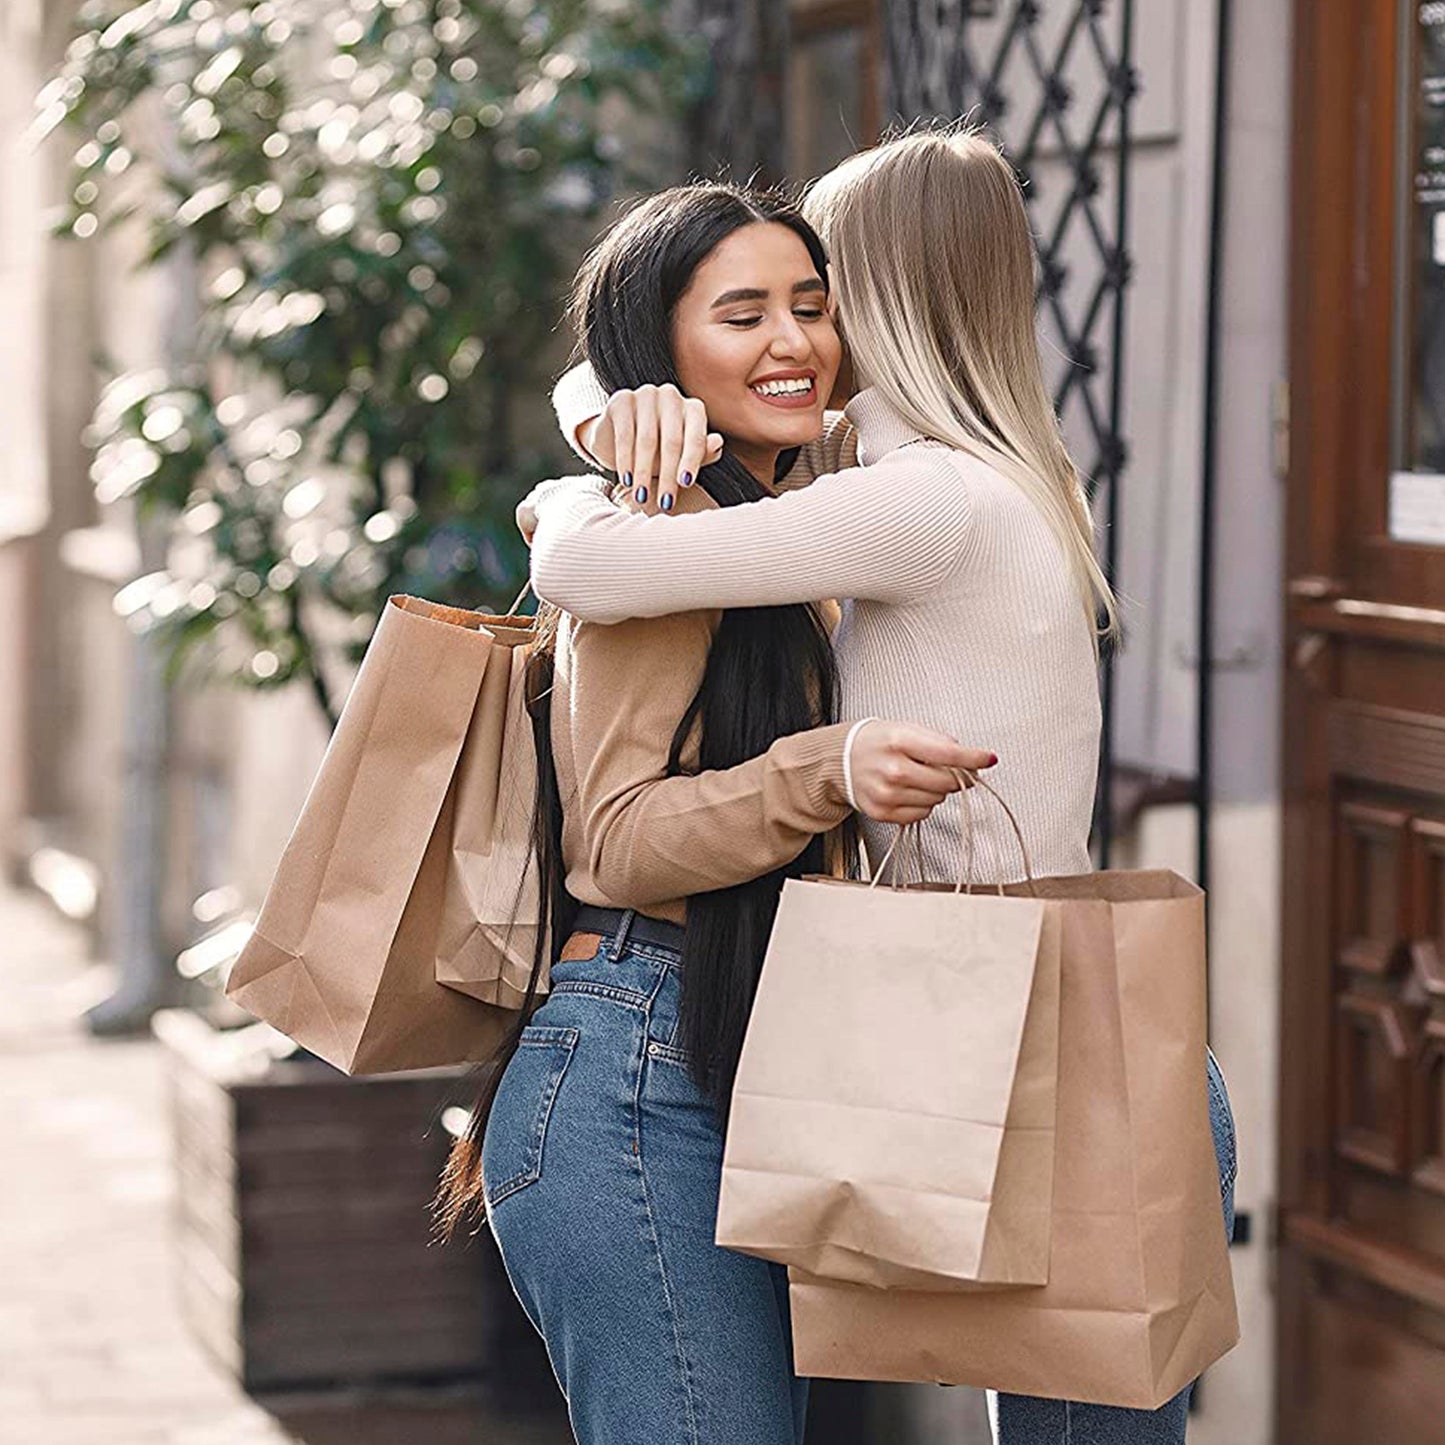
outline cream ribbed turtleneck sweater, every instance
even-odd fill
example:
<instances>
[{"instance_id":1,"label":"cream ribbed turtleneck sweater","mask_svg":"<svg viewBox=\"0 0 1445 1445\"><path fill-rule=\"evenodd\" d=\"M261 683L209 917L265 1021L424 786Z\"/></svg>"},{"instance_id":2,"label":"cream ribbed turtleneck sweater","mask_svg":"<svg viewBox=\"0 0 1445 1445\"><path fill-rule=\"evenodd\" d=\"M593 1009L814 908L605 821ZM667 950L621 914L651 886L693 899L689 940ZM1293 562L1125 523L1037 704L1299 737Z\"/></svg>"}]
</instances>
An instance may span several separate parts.
<instances>
[{"instance_id":1,"label":"cream ribbed turtleneck sweater","mask_svg":"<svg viewBox=\"0 0 1445 1445\"><path fill-rule=\"evenodd\" d=\"M845 721L876 717L917 722L1000 756L988 780L1014 808L1039 876L1086 871L1100 732L1100 709L1092 634L1064 552L1046 520L1014 483L979 459L925 440L874 392L864 391L830 424L822 442L806 449L781 496L750 505L655 518L629 514L607 498L599 481L561 480L538 488L531 574L538 594L576 616L602 623L695 610L843 598L843 620L835 636ZM1023 876L1018 850L996 805L981 789L966 794L975 829L979 881L1011 881ZM948 800L923 827L926 867L934 880L955 878L963 854L958 800ZM554 399L567 437L604 403L586 371L563 380ZM894 830L865 822L869 853L876 861Z\"/></svg>"}]
</instances>

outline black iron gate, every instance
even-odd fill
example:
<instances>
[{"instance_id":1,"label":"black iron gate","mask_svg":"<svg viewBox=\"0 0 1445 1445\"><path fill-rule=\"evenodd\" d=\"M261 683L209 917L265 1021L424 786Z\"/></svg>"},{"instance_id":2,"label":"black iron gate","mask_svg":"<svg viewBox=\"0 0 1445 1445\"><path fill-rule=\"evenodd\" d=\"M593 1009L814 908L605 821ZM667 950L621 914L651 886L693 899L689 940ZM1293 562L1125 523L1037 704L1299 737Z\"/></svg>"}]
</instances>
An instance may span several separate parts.
<instances>
[{"instance_id":1,"label":"black iron gate","mask_svg":"<svg viewBox=\"0 0 1445 1445\"><path fill-rule=\"evenodd\" d=\"M696 163L702 171L727 162L735 175L784 176L788 18L834 12L839 21L881 31L886 110L894 125L968 117L1000 138L1022 178L1040 253L1039 318L1054 400L1094 501L1104 567L1118 585L1123 475L1129 453L1122 432L1125 299L1132 271L1128 243L1131 107L1139 86L1133 58L1134 0L822 0L679 0L681 16L711 42L716 80L700 115ZM1114 681L1111 660L1104 660L1104 737L1096 814L1096 840L1106 861L1114 829Z\"/></svg>"},{"instance_id":2,"label":"black iron gate","mask_svg":"<svg viewBox=\"0 0 1445 1445\"><path fill-rule=\"evenodd\" d=\"M1052 38L1042 35L1044 7L1036 0L1016 0L1006 21L980 19L963 0L897 0L885 5L889 110L902 122L924 117L971 116L1000 136L1023 179L1042 260L1038 303L1058 342L1063 363L1053 392L1060 415L1082 424L1089 451L1078 453L1095 490L1114 487L1127 453L1120 432L1123 301L1130 273L1127 239L1129 110L1138 85L1131 61L1132 6L1128 0L1083 0L1050 10L1072 12Z\"/></svg>"},{"instance_id":3,"label":"black iron gate","mask_svg":"<svg viewBox=\"0 0 1445 1445\"><path fill-rule=\"evenodd\" d=\"M1122 430L1125 298L1132 270L1128 245L1131 104L1139 88L1133 61L1133 0L1081 0L1045 5L1036 0L885 0L882 6L889 108L895 120L972 117L998 135L1022 178L1040 253L1038 308L1055 404L1094 501L1105 570L1117 586L1123 476L1128 453ZM1104 659L1104 728L1095 839L1106 861L1113 837L1113 659Z\"/></svg>"}]
</instances>

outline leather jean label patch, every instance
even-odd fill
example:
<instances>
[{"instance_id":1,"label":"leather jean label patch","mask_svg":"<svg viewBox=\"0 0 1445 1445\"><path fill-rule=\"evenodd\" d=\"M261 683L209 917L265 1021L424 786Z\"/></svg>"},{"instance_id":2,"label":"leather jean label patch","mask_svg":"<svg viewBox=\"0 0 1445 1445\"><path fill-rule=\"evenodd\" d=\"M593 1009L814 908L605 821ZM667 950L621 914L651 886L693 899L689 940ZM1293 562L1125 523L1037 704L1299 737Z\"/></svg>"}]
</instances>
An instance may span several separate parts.
<instances>
[{"instance_id":1,"label":"leather jean label patch","mask_svg":"<svg viewBox=\"0 0 1445 1445\"><path fill-rule=\"evenodd\" d=\"M559 956L559 962L581 961L595 957L602 943L602 935L595 933L576 932L569 937Z\"/></svg>"}]
</instances>

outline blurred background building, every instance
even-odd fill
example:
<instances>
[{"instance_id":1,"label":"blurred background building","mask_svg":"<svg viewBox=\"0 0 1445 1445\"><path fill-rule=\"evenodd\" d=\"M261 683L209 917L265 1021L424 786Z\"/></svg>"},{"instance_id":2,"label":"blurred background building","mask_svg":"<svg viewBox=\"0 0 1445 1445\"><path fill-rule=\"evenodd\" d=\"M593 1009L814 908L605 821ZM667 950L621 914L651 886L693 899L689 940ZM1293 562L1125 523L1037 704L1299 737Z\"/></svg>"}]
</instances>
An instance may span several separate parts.
<instances>
[{"instance_id":1,"label":"blurred background building","mask_svg":"<svg viewBox=\"0 0 1445 1445\"><path fill-rule=\"evenodd\" d=\"M736 174L805 181L899 121L970 114L994 128L1024 174L1041 250L1040 325L1065 426L1092 485L1129 632L1112 670L1097 840L1116 865L1171 865L1206 882L1211 896L1212 1037L1233 1091L1242 1154L1235 1264L1246 1338L1207 1378L1192 1438L1229 1443L1438 1439L1445 1377L1445 385L1435 367L1445 246L1445 6L1402 0L1147 0L691 0L668 7L429 0L112 5L0 0L0 285L8 328L0 359L0 829L10 870L84 925L118 989L90 1017L96 1032L131 1030L223 966L262 892L321 752L355 646L387 589L504 604L522 565L506 519L517 492L560 460L544 395L568 348L555 321L567 270L617 194L726 162ZM939 1406L914 1402L887 1438L960 1438ZM473 57L505 44L516 83L504 96ZM168 24L191 50L142 52Z\"/></svg>"}]
</instances>

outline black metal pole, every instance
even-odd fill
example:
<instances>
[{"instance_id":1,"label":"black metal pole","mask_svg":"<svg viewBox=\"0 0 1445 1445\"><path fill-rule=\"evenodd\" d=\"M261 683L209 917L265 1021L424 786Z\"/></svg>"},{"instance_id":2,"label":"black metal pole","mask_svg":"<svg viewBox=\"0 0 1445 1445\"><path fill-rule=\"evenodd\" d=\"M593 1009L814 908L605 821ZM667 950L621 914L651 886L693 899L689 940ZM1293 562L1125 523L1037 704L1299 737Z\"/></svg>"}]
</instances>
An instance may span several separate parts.
<instances>
[{"instance_id":1,"label":"black metal pole","mask_svg":"<svg viewBox=\"0 0 1445 1445\"><path fill-rule=\"evenodd\" d=\"M1125 351L1125 299L1129 276L1127 241L1131 143L1131 107L1135 88L1133 74L1133 0L1122 0L1118 85L1118 142L1115 229L1115 292L1111 342L1110 415L1111 458L1109 468L1107 526L1105 538L1105 572L1117 591L1122 510L1121 497L1124 451L1122 439L1123 411L1123 359ZM1114 832L1113 799L1115 694L1114 649L1104 656L1101 685L1101 746L1097 829L1101 867L1109 867Z\"/></svg>"},{"instance_id":2,"label":"black metal pole","mask_svg":"<svg viewBox=\"0 0 1445 1445\"><path fill-rule=\"evenodd\" d=\"M1214 601L1218 440L1218 397L1220 373L1220 335L1222 320L1222 267L1227 166L1228 73L1231 29L1231 0L1218 0L1216 72L1208 278L1207 331L1204 384L1204 415L1199 544L1198 626L1196 867L1197 881L1208 895L1210 879L1210 847L1214 765L1212 727L1213 699Z\"/></svg>"}]
</instances>

